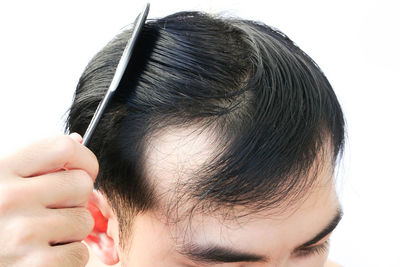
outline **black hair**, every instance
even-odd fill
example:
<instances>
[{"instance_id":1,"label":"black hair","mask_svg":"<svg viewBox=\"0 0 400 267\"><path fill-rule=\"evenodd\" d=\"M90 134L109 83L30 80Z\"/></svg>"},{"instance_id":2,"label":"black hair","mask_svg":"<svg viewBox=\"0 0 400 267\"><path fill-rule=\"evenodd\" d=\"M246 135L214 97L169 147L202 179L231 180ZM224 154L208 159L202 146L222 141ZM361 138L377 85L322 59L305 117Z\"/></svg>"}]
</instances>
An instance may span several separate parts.
<instances>
[{"instance_id":1,"label":"black hair","mask_svg":"<svg viewBox=\"0 0 400 267\"><path fill-rule=\"evenodd\" d=\"M181 191L198 205L214 209L240 206L253 210L271 209L288 199L299 199L315 181L315 176L306 178L324 145L328 143L332 167L343 150L345 125L341 108L329 82L315 62L281 32L262 23L234 18L215 17L201 12L180 12L163 18L148 20L144 27L118 90L95 132L88 146L98 157L100 170L95 186L107 195L120 220L122 232L127 230L132 215L153 208L157 205L155 190L144 174L144 152L149 138L169 126L181 127L192 126L212 130L221 145L221 149L202 169L197 171ZM96 108L110 84L117 64L131 32L127 30L119 34L94 56L80 78L67 122L67 131L84 134Z\"/></svg>"}]
</instances>

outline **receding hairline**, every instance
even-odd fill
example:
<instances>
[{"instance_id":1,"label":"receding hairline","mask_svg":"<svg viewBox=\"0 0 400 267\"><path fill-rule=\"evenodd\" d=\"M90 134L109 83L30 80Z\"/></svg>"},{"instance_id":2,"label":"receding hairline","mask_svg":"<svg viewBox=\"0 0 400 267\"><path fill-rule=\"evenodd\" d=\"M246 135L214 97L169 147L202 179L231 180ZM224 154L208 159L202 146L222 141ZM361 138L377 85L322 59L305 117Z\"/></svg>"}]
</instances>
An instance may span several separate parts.
<instances>
[{"instance_id":1,"label":"receding hairline","mask_svg":"<svg viewBox=\"0 0 400 267\"><path fill-rule=\"evenodd\" d=\"M304 182L303 186L293 187L288 192L294 194L287 196L279 201L275 207L262 207L262 205L225 206L220 203L213 203L208 199L200 200L193 196L193 184L204 178L196 176L210 161L217 159L216 153L222 149L218 137L215 133L199 125L192 125L185 127L171 126L159 131L146 140L145 175L154 190L155 205L152 211L161 212L162 217L167 218L169 222L179 221L195 213L212 214L226 218L234 219L260 213L262 217L266 214L276 215L285 211L289 213L294 210L303 202L316 187L334 184L334 176L335 164L331 138L327 137L317 156L306 173L307 177L299 176ZM194 145L200 142L202 146L196 146L192 156L187 154L188 158L182 158L184 151L188 151L184 144ZM201 162L192 162L200 158ZM164 162L160 161L162 154ZM182 161L175 161L178 157ZM164 167L163 163L168 163Z\"/></svg>"},{"instance_id":2,"label":"receding hairline","mask_svg":"<svg viewBox=\"0 0 400 267\"><path fill-rule=\"evenodd\" d=\"M315 144L320 138L322 128L317 118L327 119L328 132L335 137L335 149L342 150L342 127L341 111L329 84L316 64L283 34L268 26L249 21L232 22L193 12L183 12L146 23L136 49L140 50L132 68L126 70L132 78L120 87L128 95L120 97L113 110L106 115L98 128L104 130L93 138L93 149L104 167L96 183L115 199L114 204L121 212L132 218L132 211L143 212L151 205L151 193L141 174L140 151L135 144L141 144L140 137L150 123L154 123L153 118L160 119L159 115L169 120L181 117L183 122L211 115L218 119L220 114L226 114L232 102L239 108L239 114L232 114L233 123L226 127L237 126L246 129L253 127L252 120L256 121L255 126L262 125L248 134L248 140L258 140L257 146L269 146L280 145L277 150L245 150L241 145L224 159L231 163L224 169L225 173L246 155L239 152L254 154L252 168L270 168L277 178L283 171L304 160L303 153L307 153L304 165L309 165L308 160L315 159ZM80 80L69 120L70 130L82 133L90 120L101 96L113 74L113 68L129 34L125 32L103 49L88 66ZM208 192L205 197L210 196L223 207L238 196L241 204L252 202L251 190L262 180L249 175L249 186L231 187L231 192L219 198L220 194L229 184L229 180L221 184L218 177L213 177L215 184L209 183L198 188L187 186L193 192ZM252 93L240 98L238 102L237 94L232 89ZM259 190L257 197L268 191L266 186ZM274 192L283 198L289 190ZM243 105L249 98L254 101L242 109ZM281 199L273 199L270 204L275 206ZM240 138L242 133L234 132L231 136ZM214 173L212 167L203 178ZM271 187L281 185L280 178ZM235 174L231 171L229 178L234 180ZM193 200L202 197L193 193ZM121 130L121 121L127 122ZM244 74L249 74L244 84ZM221 32L229 38L221 38ZM284 156L287 160L278 160ZM263 153L272 151L277 153Z\"/></svg>"}]
</instances>

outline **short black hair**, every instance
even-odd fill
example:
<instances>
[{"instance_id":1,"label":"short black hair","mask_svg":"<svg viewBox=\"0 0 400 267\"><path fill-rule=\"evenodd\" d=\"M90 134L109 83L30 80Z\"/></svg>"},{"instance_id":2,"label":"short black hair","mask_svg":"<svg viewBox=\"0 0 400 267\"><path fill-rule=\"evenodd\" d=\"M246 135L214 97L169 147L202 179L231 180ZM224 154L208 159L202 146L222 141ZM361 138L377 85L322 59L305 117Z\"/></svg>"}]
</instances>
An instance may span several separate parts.
<instances>
[{"instance_id":1,"label":"short black hair","mask_svg":"<svg viewBox=\"0 0 400 267\"><path fill-rule=\"evenodd\" d=\"M107 195L120 220L122 231L126 231L132 215L155 207L157 202L152 186L143 173L145 145L150 136L170 126L182 127L195 125L201 128L213 128L223 149L203 168L195 176L184 189L186 195L204 205L227 208L242 206L254 210L271 209L288 199L301 197L315 180L305 178L324 145L329 143L333 167L343 150L345 130L345 123L340 105L330 84L316 63L284 34L278 30L262 23L236 18L219 17L200 12L180 12L158 19L147 20L117 92L88 145L99 159L100 171L94 186ZM108 43L90 62L80 78L66 124L66 131L84 134L96 108L108 87L131 30L125 30Z\"/></svg>"}]
</instances>

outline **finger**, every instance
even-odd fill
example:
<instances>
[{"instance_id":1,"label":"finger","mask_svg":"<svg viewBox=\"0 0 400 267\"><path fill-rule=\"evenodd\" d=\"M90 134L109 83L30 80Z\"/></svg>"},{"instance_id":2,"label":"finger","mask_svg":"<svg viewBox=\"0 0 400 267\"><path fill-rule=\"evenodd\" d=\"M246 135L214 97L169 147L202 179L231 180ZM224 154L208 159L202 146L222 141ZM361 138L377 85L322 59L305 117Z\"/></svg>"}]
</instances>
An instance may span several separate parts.
<instances>
[{"instance_id":1,"label":"finger","mask_svg":"<svg viewBox=\"0 0 400 267\"><path fill-rule=\"evenodd\" d=\"M89 174L82 170L76 170L60 171L39 176L34 179L20 179L24 182L35 197L34 201L38 201L40 205L49 208L85 207L93 190L93 181Z\"/></svg>"},{"instance_id":2,"label":"finger","mask_svg":"<svg viewBox=\"0 0 400 267\"><path fill-rule=\"evenodd\" d=\"M74 132L74 133L69 134L70 137L77 142L81 144L82 144L83 140L82 136L77 133Z\"/></svg>"},{"instance_id":3,"label":"finger","mask_svg":"<svg viewBox=\"0 0 400 267\"><path fill-rule=\"evenodd\" d=\"M63 209L48 209L45 213L47 218L43 220L42 225L45 229L52 229L47 231L44 235L49 245L63 244L80 241L84 239L90 234L93 229L94 225L94 220L92 216L89 211L85 208L67 208Z\"/></svg>"},{"instance_id":4,"label":"finger","mask_svg":"<svg viewBox=\"0 0 400 267\"><path fill-rule=\"evenodd\" d=\"M14 173L22 177L31 177L50 172L63 168L70 169L83 169L91 176L93 180L96 178L98 170L98 165L96 157L89 149L75 141L71 137L64 135L59 136L43 140L35 143L18 152L12 156L6 159L8 168Z\"/></svg>"},{"instance_id":5,"label":"finger","mask_svg":"<svg viewBox=\"0 0 400 267\"><path fill-rule=\"evenodd\" d=\"M86 265L89 260L89 253L88 249L84 243L80 242L72 242L74 243L63 244L65 245L54 246L49 249L49 259L55 265L50 265L48 266L67 267L82 267L86 266Z\"/></svg>"}]
</instances>

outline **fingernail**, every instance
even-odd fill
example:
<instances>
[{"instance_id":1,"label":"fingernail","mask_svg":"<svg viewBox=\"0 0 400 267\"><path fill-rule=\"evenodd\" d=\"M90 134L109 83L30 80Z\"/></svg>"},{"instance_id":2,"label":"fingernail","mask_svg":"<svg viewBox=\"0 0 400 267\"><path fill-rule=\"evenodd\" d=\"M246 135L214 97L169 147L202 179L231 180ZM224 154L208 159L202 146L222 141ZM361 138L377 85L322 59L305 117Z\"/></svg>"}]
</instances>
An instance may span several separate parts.
<instances>
[{"instance_id":1,"label":"fingernail","mask_svg":"<svg viewBox=\"0 0 400 267\"><path fill-rule=\"evenodd\" d=\"M83 139L81 135L75 132L68 135L74 140L79 143L82 143Z\"/></svg>"}]
</instances>

